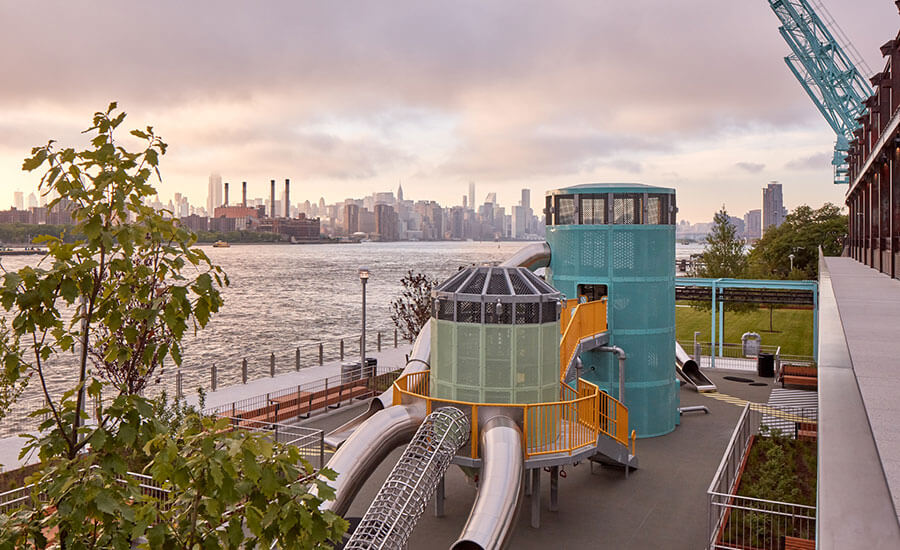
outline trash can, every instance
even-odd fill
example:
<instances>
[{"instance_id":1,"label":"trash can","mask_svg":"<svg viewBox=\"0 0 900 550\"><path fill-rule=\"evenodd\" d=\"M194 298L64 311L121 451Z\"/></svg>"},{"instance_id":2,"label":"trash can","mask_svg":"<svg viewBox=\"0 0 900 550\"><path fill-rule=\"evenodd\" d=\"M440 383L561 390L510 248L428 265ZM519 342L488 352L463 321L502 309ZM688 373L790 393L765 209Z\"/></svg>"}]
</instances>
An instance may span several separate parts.
<instances>
[{"instance_id":1,"label":"trash can","mask_svg":"<svg viewBox=\"0 0 900 550\"><path fill-rule=\"evenodd\" d=\"M359 361L349 362L345 362L341 364L341 382L345 383L357 381L363 379L367 379L375 375L377 364L377 359L372 357L366 357L366 369L361 369Z\"/></svg>"},{"instance_id":2,"label":"trash can","mask_svg":"<svg viewBox=\"0 0 900 550\"><path fill-rule=\"evenodd\" d=\"M761 353L758 355L757 372L758 376L763 377L774 377L774 355L767 353Z\"/></svg>"}]
</instances>

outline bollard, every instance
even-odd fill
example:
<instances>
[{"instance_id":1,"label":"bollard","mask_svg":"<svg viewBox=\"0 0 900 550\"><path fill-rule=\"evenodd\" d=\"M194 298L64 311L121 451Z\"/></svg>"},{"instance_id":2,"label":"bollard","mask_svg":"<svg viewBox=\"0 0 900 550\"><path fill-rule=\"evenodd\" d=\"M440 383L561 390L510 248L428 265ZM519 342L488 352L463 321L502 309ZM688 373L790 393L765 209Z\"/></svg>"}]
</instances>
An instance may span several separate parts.
<instances>
[{"instance_id":1,"label":"bollard","mask_svg":"<svg viewBox=\"0 0 900 550\"><path fill-rule=\"evenodd\" d=\"M275 354L271 352L270 359L270 377L274 377L275 375Z\"/></svg>"},{"instance_id":2,"label":"bollard","mask_svg":"<svg viewBox=\"0 0 900 550\"><path fill-rule=\"evenodd\" d=\"M380 352L381 352L381 344L382 334L380 330L377 334L377 351Z\"/></svg>"},{"instance_id":3,"label":"bollard","mask_svg":"<svg viewBox=\"0 0 900 550\"><path fill-rule=\"evenodd\" d=\"M340 359L343 360L344 358L344 341L342 337L340 340Z\"/></svg>"},{"instance_id":4,"label":"bollard","mask_svg":"<svg viewBox=\"0 0 900 550\"><path fill-rule=\"evenodd\" d=\"M396 328L394 330L394 348L397 348L398 346L398 332Z\"/></svg>"},{"instance_id":5,"label":"bollard","mask_svg":"<svg viewBox=\"0 0 900 550\"><path fill-rule=\"evenodd\" d=\"M183 391L182 383L183 379L182 377L182 373L179 368L176 373L176 400L182 399L183 395Z\"/></svg>"},{"instance_id":6,"label":"bollard","mask_svg":"<svg viewBox=\"0 0 900 550\"><path fill-rule=\"evenodd\" d=\"M300 370L300 349L298 346L295 351L295 370L298 371Z\"/></svg>"},{"instance_id":7,"label":"bollard","mask_svg":"<svg viewBox=\"0 0 900 550\"><path fill-rule=\"evenodd\" d=\"M242 361L242 383L246 385L247 379L247 360L245 357Z\"/></svg>"},{"instance_id":8,"label":"bollard","mask_svg":"<svg viewBox=\"0 0 900 550\"><path fill-rule=\"evenodd\" d=\"M216 365L213 363L210 370L211 382L211 389L214 393L215 392L217 387L217 378Z\"/></svg>"},{"instance_id":9,"label":"bollard","mask_svg":"<svg viewBox=\"0 0 900 550\"><path fill-rule=\"evenodd\" d=\"M320 366L323 365L323 345L320 341L319 346L319 352L318 363Z\"/></svg>"}]
</instances>

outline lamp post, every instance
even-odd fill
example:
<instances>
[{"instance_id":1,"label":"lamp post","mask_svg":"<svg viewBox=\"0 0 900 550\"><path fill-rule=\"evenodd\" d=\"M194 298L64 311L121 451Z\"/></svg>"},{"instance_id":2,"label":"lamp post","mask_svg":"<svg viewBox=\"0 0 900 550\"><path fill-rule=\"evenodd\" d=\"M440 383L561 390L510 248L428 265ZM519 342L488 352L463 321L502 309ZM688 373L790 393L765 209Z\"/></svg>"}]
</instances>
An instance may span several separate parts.
<instances>
[{"instance_id":1,"label":"lamp post","mask_svg":"<svg viewBox=\"0 0 900 550\"><path fill-rule=\"evenodd\" d=\"M793 271L793 261L795 257L795 255L793 254L789 254L790 265L790 269L792 273Z\"/></svg>"},{"instance_id":2,"label":"lamp post","mask_svg":"<svg viewBox=\"0 0 900 550\"><path fill-rule=\"evenodd\" d=\"M360 363L361 367L360 372L360 378L367 372L366 357L366 284L369 277L369 270L365 267L360 267L358 271L360 280L362 284L362 326L360 346Z\"/></svg>"}]
</instances>

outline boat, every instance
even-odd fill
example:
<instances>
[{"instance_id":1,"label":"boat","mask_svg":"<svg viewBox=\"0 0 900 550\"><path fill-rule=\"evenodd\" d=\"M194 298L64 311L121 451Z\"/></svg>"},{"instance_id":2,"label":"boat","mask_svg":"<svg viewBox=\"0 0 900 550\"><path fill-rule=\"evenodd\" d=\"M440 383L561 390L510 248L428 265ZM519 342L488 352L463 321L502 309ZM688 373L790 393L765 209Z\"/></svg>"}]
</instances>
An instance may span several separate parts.
<instances>
[{"instance_id":1,"label":"boat","mask_svg":"<svg viewBox=\"0 0 900 550\"><path fill-rule=\"evenodd\" d=\"M218 240L211 246L218 248L226 248L230 247L230 245L227 241Z\"/></svg>"}]
</instances>

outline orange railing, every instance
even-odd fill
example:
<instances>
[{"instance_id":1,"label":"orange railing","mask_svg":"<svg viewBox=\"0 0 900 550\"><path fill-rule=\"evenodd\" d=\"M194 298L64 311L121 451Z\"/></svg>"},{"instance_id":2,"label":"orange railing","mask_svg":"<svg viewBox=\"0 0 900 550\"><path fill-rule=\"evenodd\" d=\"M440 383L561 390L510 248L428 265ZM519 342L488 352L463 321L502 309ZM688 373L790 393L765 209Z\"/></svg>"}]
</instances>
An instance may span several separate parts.
<instances>
[{"instance_id":1,"label":"orange railing","mask_svg":"<svg viewBox=\"0 0 900 550\"><path fill-rule=\"evenodd\" d=\"M563 310L560 322L561 327L565 326L560 343L560 376L563 377L577 350L578 343L584 338L592 336L607 330L607 299L602 299L585 303L571 305L572 300L568 301Z\"/></svg>"},{"instance_id":2,"label":"orange railing","mask_svg":"<svg viewBox=\"0 0 900 550\"><path fill-rule=\"evenodd\" d=\"M535 456L562 453L571 454L579 449L596 443L598 436L602 433L614 439L624 446L634 448L634 437L629 440L628 427L628 412L625 406L589 382L579 379L575 388L565 383L561 384L561 400L557 402L530 404L475 403L430 397L429 392L429 370L403 375L394 384L394 404L408 402L410 398L425 400L427 412L445 405L453 405L471 411L471 421L470 458L478 458L478 411L486 407L520 409L523 421L523 444L526 459ZM509 411L517 415L519 411Z\"/></svg>"}]
</instances>

